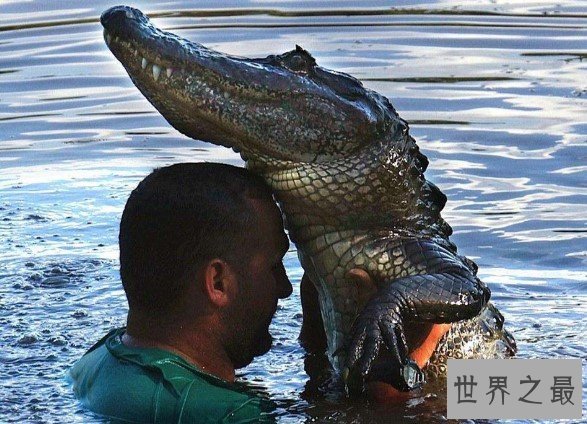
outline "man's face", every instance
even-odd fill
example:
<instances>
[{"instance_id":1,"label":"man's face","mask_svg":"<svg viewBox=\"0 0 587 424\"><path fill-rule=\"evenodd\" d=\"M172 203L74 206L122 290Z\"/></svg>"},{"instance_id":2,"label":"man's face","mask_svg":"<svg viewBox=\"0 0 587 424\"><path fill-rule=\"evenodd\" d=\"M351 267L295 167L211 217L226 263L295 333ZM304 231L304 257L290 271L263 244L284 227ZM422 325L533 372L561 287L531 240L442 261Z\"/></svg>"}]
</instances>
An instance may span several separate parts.
<instances>
[{"instance_id":1,"label":"man's face","mask_svg":"<svg viewBox=\"0 0 587 424\"><path fill-rule=\"evenodd\" d=\"M238 278L238 294L234 303L227 312L226 323L232 340L227 349L236 368L240 368L249 364L255 356L263 355L271 348L272 340L268 328L277 307L277 299L289 297L293 289L286 274L282 260L289 247L289 243L283 229L283 224L279 210L275 204L266 200L252 200L258 219L247 231L250 236L249 251L243 251L242 258L243 263L236 265ZM242 245L243 250L248 248Z\"/></svg>"}]
</instances>

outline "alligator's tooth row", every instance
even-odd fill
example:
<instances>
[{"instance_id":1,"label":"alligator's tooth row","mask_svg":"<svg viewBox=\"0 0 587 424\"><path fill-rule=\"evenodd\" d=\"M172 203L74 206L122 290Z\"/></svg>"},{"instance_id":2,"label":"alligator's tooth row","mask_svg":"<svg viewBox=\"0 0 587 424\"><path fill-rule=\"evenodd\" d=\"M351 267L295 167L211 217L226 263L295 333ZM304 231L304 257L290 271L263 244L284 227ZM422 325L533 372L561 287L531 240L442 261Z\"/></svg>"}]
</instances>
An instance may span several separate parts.
<instances>
[{"instance_id":1,"label":"alligator's tooth row","mask_svg":"<svg viewBox=\"0 0 587 424\"><path fill-rule=\"evenodd\" d=\"M156 81L159 79L162 69L160 65L153 64L152 69L153 76ZM113 37L108 33L104 30L105 41L109 45L113 39L116 43L118 41L118 37ZM141 66L144 71L149 64L146 58L142 57L141 60ZM166 68L165 72L168 78L173 74L174 70L171 68ZM138 50L135 49L133 53L136 56L138 56Z\"/></svg>"},{"instance_id":2,"label":"alligator's tooth row","mask_svg":"<svg viewBox=\"0 0 587 424\"><path fill-rule=\"evenodd\" d=\"M153 63L152 70L153 76L156 81L158 80L162 70L162 67L158 65L154 64ZM148 63L147 59L143 57L141 62L141 66L144 71L148 67ZM173 74L174 70L171 68L166 68L165 72L168 78Z\"/></svg>"},{"instance_id":3,"label":"alligator's tooth row","mask_svg":"<svg viewBox=\"0 0 587 424\"><path fill-rule=\"evenodd\" d=\"M155 80L158 80L161 70L161 68L157 65L154 64L152 68L153 76Z\"/></svg>"}]
</instances>

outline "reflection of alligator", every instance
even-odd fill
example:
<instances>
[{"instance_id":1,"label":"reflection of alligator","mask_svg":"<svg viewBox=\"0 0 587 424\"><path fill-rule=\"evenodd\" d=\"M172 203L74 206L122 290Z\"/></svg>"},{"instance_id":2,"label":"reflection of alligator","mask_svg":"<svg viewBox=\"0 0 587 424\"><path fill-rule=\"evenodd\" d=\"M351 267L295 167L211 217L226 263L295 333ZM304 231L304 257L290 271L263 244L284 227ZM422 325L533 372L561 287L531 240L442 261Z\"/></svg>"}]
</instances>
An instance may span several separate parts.
<instances>
[{"instance_id":1,"label":"reflection of alligator","mask_svg":"<svg viewBox=\"0 0 587 424\"><path fill-rule=\"evenodd\" d=\"M515 351L513 340L503 328L501 315L491 306L485 307L490 292L476 276L476 264L457 254L455 245L449 241L452 228L439 216L447 198L423 176L427 161L408 132L408 124L399 117L388 99L365 88L354 77L320 68L308 53L299 47L287 53L262 59L243 59L222 54L155 28L139 10L117 6L102 15L107 44L126 69L136 86L175 128L190 137L230 147L241 154L249 169L262 175L274 190L284 212L291 238L297 245L302 266L317 290L331 360L339 370L349 358L361 377L368 371L380 345L385 344L390 354L390 369L400 370L407 363L404 324L411 322L450 322L476 317L467 321L459 321L443 339L429 368L438 373L446 356L465 357L498 357ZM358 284L347 273L352 269L366 270L376 286ZM355 335L349 357L343 353L352 331ZM363 309L360 319L353 323Z\"/></svg>"}]
</instances>

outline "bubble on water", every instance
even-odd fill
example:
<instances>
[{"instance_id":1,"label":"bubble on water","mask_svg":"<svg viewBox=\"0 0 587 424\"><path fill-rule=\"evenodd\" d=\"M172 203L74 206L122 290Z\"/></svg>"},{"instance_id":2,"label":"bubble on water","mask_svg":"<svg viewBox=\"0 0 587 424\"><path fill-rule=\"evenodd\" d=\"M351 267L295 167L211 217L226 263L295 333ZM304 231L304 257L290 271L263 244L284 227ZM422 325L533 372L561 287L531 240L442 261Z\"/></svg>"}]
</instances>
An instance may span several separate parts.
<instances>
[{"instance_id":1,"label":"bubble on water","mask_svg":"<svg viewBox=\"0 0 587 424\"><path fill-rule=\"evenodd\" d=\"M19 339L17 343L20 345L25 346L31 345L37 342L38 341L38 337L34 335L25 335Z\"/></svg>"},{"instance_id":2,"label":"bubble on water","mask_svg":"<svg viewBox=\"0 0 587 424\"><path fill-rule=\"evenodd\" d=\"M67 340L62 336L54 336L56 337L52 337L48 340L49 342L50 343L55 346L64 346L68 344Z\"/></svg>"},{"instance_id":3,"label":"bubble on water","mask_svg":"<svg viewBox=\"0 0 587 424\"><path fill-rule=\"evenodd\" d=\"M88 316L88 313L85 311L81 310L77 310L73 312L72 317L77 318L77 319L84 318Z\"/></svg>"},{"instance_id":4,"label":"bubble on water","mask_svg":"<svg viewBox=\"0 0 587 424\"><path fill-rule=\"evenodd\" d=\"M41 282L41 286L44 287L63 287L67 286L70 282L70 278L63 276L65 277L50 277L44 278Z\"/></svg>"},{"instance_id":5,"label":"bubble on water","mask_svg":"<svg viewBox=\"0 0 587 424\"><path fill-rule=\"evenodd\" d=\"M42 216L35 214L29 214L23 219L26 220L40 222L47 222L48 220L48 219Z\"/></svg>"},{"instance_id":6,"label":"bubble on water","mask_svg":"<svg viewBox=\"0 0 587 424\"><path fill-rule=\"evenodd\" d=\"M63 287L69 284L70 283L70 279L66 277L56 276L54 277L48 277L43 279L41 283L42 288L43 287Z\"/></svg>"},{"instance_id":7,"label":"bubble on water","mask_svg":"<svg viewBox=\"0 0 587 424\"><path fill-rule=\"evenodd\" d=\"M25 282L16 282L18 283L14 283L12 287L17 290L22 290L26 291L31 290L35 287L34 286Z\"/></svg>"},{"instance_id":8,"label":"bubble on water","mask_svg":"<svg viewBox=\"0 0 587 424\"><path fill-rule=\"evenodd\" d=\"M31 282L37 282L41 281L43 277L42 276L39 272L35 272L31 274L26 278Z\"/></svg>"}]
</instances>

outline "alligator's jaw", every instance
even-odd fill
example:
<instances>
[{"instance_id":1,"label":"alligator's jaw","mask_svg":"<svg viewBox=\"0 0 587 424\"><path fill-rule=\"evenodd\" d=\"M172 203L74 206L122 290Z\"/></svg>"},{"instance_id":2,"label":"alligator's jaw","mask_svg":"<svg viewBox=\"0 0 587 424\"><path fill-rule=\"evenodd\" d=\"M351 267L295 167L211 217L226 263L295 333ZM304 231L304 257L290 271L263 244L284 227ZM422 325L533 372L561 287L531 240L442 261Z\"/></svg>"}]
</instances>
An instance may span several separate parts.
<instances>
[{"instance_id":1,"label":"alligator's jaw","mask_svg":"<svg viewBox=\"0 0 587 424\"><path fill-rule=\"evenodd\" d=\"M211 57L215 54L201 46L155 28L146 16L139 11L129 7L115 7L104 12L101 19L104 26L104 38L111 51L123 65L134 83L145 96L176 129L189 136L229 147L239 148L239 135L236 131L222 132L222 128L214 123L218 118L220 98L225 93L213 91L193 77L193 73L207 74L206 66L199 67L199 60L215 63Z\"/></svg>"},{"instance_id":2,"label":"alligator's jaw","mask_svg":"<svg viewBox=\"0 0 587 424\"><path fill-rule=\"evenodd\" d=\"M355 78L318 67L312 57L301 48L278 56L272 56L262 59L243 59L215 52L201 45L157 29L141 11L129 7L119 6L105 11L101 18L108 46L125 68L135 84L147 98L175 128L190 137L285 161L308 162L345 156L363 147L366 140L376 140L397 129L389 126L402 124L390 104L383 96L365 89Z\"/></svg>"}]
</instances>

